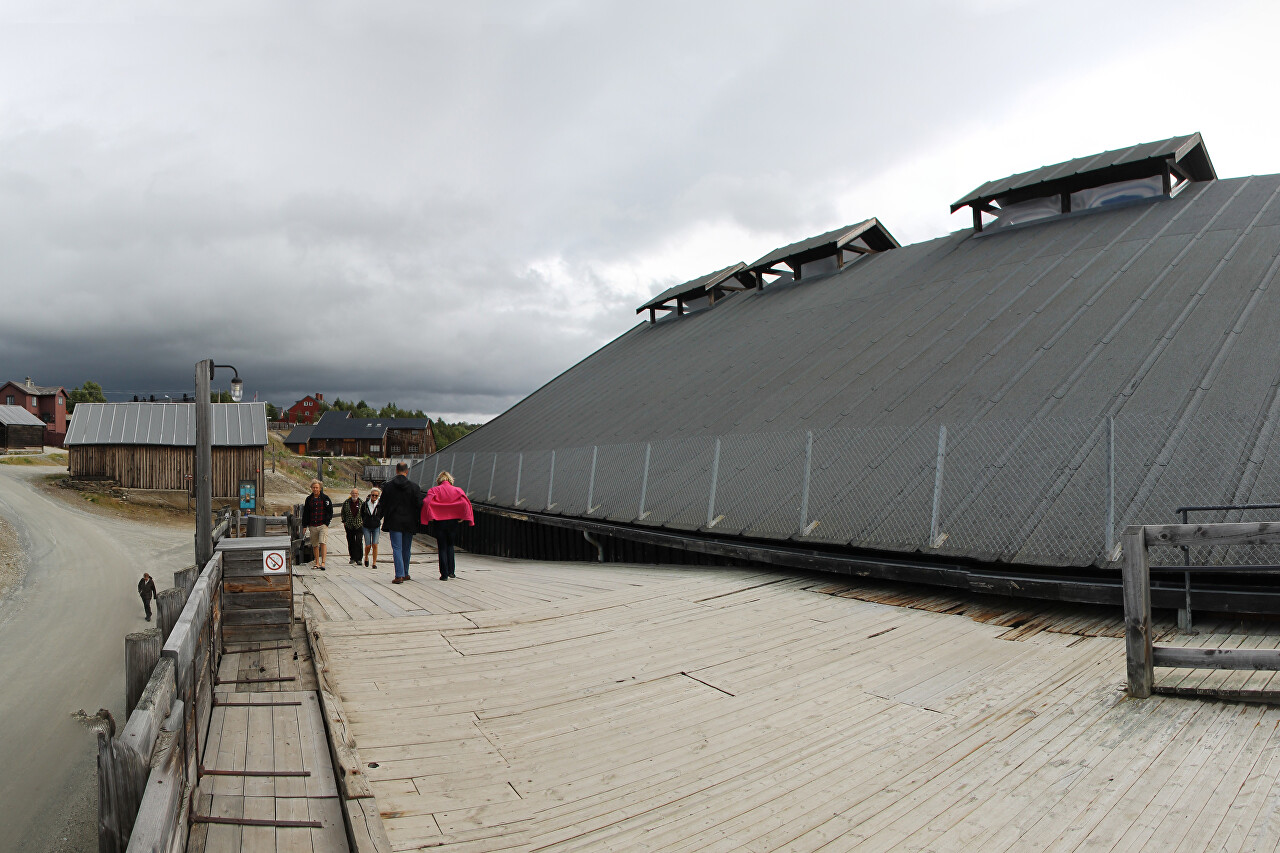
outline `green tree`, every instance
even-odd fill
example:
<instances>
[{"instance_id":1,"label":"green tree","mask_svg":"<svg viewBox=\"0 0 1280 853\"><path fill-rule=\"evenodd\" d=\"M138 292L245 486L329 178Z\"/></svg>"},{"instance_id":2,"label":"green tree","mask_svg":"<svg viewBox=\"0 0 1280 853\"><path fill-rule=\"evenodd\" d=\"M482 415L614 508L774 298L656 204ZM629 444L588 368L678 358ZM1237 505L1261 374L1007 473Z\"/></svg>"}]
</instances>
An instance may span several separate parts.
<instances>
[{"instance_id":1,"label":"green tree","mask_svg":"<svg viewBox=\"0 0 1280 853\"><path fill-rule=\"evenodd\" d=\"M280 416L280 411L270 402L266 402L266 412L268 420L278 420Z\"/></svg>"},{"instance_id":2,"label":"green tree","mask_svg":"<svg viewBox=\"0 0 1280 853\"><path fill-rule=\"evenodd\" d=\"M86 380L82 385L68 393L67 408L68 415L73 411L76 404L83 402L107 402L101 386L95 382Z\"/></svg>"},{"instance_id":3,"label":"green tree","mask_svg":"<svg viewBox=\"0 0 1280 853\"><path fill-rule=\"evenodd\" d=\"M432 429L436 444L437 451L442 449L482 425L464 422L450 423L435 419L432 424Z\"/></svg>"},{"instance_id":4,"label":"green tree","mask_svg":"<svg viewBox=\"0 0 1280 853\"><path fill-rule=\"evenodd\" d=\"M215 390L210 393L211 402L216 403L229 403L234 402L229 391L221 390Z\"/></svg>"}]
</instances>

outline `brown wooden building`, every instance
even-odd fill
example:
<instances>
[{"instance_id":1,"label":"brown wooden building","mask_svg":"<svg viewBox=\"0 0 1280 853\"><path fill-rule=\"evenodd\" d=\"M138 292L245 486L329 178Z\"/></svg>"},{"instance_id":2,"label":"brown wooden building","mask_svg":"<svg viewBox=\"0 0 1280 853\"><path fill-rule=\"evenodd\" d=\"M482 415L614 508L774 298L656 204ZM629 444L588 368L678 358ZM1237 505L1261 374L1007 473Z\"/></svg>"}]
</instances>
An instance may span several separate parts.
<instances>
[{"instance_id":1,"label":"brown wooden building","mask_svg":"<svg viewBox=\"0 0 1280 853\"><path fill-rule=\"evenodd\" d=\"M194 473L195 431L195 404L176 403L81 403L76 406L66 439L71 477L109 479L126 488L189 491ZM212 463L213 497L218 498L238 498L240 481L254 481L259 501L264 496L263 464L267 435L265 403L212 404Z\"/></svg>"},{"instance_id":2,"label":"brown wooden building","mask_svg":"<svg viewBox=\"0 0 1280 853\"><path fill-rule=\"evenodd\" d=\"M308 453L341 456L365 456L381 458L402 458L423 457L436 451L429 418L354 418L344 411L331 410L323 415L312 427L305 439ZM286 441L294 448L295 430Z\"/></svg>"},{"instance_id":3,"label":"brown wooden building","mask_svg":"<svg viewBox=\"0 0 1280 853\"><path fill-rule=\"evenodd\" d=\"M23 406L0 404L0 452L11 450L31 450L40 451L43 447L46 425L42 420Z\"/></svg>"}]
</instances>

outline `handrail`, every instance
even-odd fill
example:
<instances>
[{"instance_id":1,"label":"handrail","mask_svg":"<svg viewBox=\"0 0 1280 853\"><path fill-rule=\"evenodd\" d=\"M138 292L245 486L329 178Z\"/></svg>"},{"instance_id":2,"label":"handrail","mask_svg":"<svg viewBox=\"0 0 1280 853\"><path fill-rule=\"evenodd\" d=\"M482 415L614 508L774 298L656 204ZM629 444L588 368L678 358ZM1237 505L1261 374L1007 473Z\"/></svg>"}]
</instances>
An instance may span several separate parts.
<instances>
[{"instance_id":1,"label":"handrail","mask_svg":"<svg viewBox=\"0 0 1280 853\"><path fill-rule=\"evenodd\" d=\"M1128 692L1136 698L1145 698L1158 691L1154 685L1154 667L1280 670L1280 649L1221 649L1158 647L1153 645L1151 609L1151 571L1148 549L1153 546L1280 544L1280 522L1236 522L1209 524L1138 525L1126 527L1122 539L1124 563L1122 571ZM1229 570L1240 572L1278 573L1280 566L1231 566ZM1186 571L1184 567L1155 567L1156 571Z\"/></svg>"}]
</instances>

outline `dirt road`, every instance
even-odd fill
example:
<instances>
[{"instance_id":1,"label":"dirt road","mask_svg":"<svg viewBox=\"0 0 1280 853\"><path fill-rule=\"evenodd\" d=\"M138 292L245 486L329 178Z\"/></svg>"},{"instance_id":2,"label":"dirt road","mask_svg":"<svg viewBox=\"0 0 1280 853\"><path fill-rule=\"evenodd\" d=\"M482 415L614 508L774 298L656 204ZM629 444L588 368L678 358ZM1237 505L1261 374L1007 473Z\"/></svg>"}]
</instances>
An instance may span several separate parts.
<instances>
[{"instance_id":1,"label":"dirt road","mask_svg":"<svg viewBox=\"0 0 1280 853\"><path fill-rule=\"evenodd\" d=\"M57 469L0 466L0 513L15 527L29 567L24 583L0 604L0 769L0 850L96 851L96 743L91 732L70 717L73 711L107 708L123 726L123 638L126 633L146 626L135 584L143 571L150 571L160 588L172 586L172 572L192 562L192 533L184 529L122 521L81 511L42 493L32 481Z\"/></svg>"}]
</instances>

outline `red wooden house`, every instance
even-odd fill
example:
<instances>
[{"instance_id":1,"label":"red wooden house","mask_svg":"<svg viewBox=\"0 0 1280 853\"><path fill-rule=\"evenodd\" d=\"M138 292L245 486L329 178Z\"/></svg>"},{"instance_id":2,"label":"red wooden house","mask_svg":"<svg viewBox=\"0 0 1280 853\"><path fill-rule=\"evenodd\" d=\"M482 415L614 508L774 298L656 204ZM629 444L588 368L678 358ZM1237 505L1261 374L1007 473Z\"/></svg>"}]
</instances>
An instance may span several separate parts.
<instances>
[{"instance_id":1,"label":"red wooden house","mask_svg":"<svg viewBox=\"0 0 1280 853\"><path fill-rule=\"evenodd\" d=\"M313 395L309 395L298 401L286 410L284 419L291 423L313 423L320 417L323 401L323 394L319 393Z\"/></svg>"},{"instance_id":2,"label":"red wooden house","mask_svg":"<svg viewBox=\"0 0 1280 853\"><path fill-rule=\"evenodd\" d=\"M62 386L39 386L34 384L28 376L23 382L9 381L0 386L0 405L15 405L21 407L45 423L45 444L52 446L61 446L67 430L67 392Z\"/></svg>"}]
</instances>

